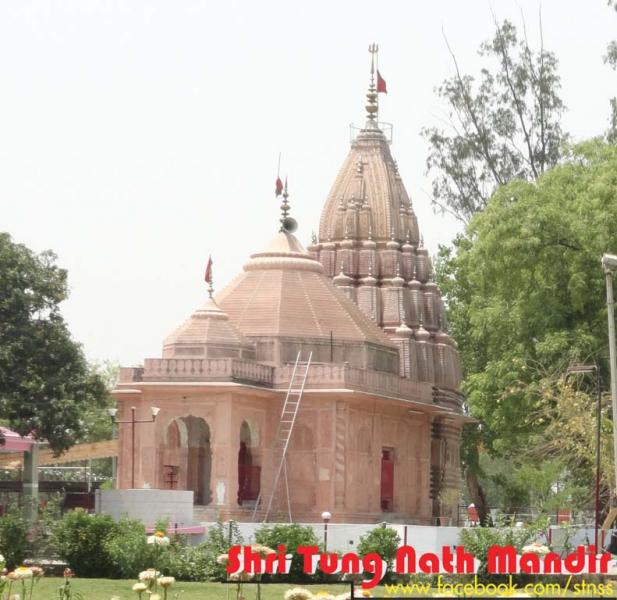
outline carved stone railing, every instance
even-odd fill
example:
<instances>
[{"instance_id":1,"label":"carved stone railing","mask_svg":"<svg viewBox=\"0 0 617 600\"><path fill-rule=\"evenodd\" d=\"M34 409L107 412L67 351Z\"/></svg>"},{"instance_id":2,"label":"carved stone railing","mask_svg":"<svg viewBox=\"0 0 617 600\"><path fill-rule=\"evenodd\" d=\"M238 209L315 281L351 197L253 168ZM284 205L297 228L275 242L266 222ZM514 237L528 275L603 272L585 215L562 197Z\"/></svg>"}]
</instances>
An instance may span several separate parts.
<instances>
[{"instance_id":1,"label":"carved stone railing","mask_svg":"<svg viewBox=\"0 0 617 600\"><path fill-rule=\"evenodd\" d=\"M178 381L222 381L243 382L271 387L273 382L273 367L256 362L227 358L219 359L145 359L143 369L121 369L120 383Z\"/></svg>"},{"instance_id":2,"label":"carved stone railing","mask_svg":"<svg viewBox=\"0 0 617 600\"><path fill-rule=\"evenodd\" d=\"M386 397L432 403L431 388L429 384L401 378L396 374L358 369L342 364L317 363L311 365L306 382L306 389L343 389L359 391ZM293 369L293 365L287 365L281 368L276 369L274 385L278 388L284 388L288 386Z\"/></svg>"}]
</instances>

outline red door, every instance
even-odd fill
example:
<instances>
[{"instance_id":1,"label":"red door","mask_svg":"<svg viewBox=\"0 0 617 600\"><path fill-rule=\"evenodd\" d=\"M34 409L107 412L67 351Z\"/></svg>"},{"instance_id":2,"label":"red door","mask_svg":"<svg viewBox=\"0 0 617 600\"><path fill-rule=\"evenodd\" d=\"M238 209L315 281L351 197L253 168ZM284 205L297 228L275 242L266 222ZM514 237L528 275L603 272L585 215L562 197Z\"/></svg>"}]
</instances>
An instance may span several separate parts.
<instances>
[{"instance_id":1,"label":"red door","mask_svg":"<svg viewBox=\"0 0 617 600\"><path fill-rule=\"evenodd\" d=\"M381 478L381 509L385 512L393 511L394 485L394 464L393 449L384 448L382 451Z\"/></svg>"}]
</instances>

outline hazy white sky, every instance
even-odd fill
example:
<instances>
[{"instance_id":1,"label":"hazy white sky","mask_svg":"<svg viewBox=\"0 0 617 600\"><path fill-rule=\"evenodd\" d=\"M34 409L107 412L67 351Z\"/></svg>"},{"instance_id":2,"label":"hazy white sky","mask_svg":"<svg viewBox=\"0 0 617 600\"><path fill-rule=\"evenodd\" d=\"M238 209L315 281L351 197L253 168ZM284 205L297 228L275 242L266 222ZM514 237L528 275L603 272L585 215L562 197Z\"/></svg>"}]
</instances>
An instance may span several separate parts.
<instances>
[{"instance_id":1,"label":"hazy white sky","mask_svg":"<svg viewBox=\"0 0 617 600\"><path fill-rule=\"evenodd\" d=\"M204 300L203 269L209 253L214 257L216 286L220 289L277 230L278 204L272 194L278 155L282 151L282 173L289 176L292 212L301 225L297 236L307 244L328 191L349 147L349 122L362 123L368 64L367 45L374 41L380 44L380 69L388 84L389 95L381 98L381 119L395 123L393 151L418 215L425 242L432 252L455 235L458 224L431 211L425 172L426 145L418 132L445 116L432 90L453 70L441 33L443 26L465 72L478 72L477 46L492 33L491 10L518 23L523 9L532 43L537 40L538 0L325 1L265 0L189 1L3 0L0 7L0 228L36 250L53 249L69 272L71 295L63 309L75 338L82 342L89 358L117 360L129 365L160 354L162 339ZM544 45L558 54L567 111L565 126L577 139L596 135L607 126L608 98L617 92L617 77L600 60L609 39L617 37L617 17L602 0L543 0Z\"/></svg>"}]
</instances>

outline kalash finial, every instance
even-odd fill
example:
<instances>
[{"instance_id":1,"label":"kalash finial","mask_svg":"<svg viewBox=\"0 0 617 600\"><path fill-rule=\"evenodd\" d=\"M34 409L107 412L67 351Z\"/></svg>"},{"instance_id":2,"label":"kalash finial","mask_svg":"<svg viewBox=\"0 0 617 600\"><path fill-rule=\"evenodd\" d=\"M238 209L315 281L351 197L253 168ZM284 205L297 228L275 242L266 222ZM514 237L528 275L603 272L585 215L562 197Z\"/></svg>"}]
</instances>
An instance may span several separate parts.
<instances>
[{"instance_id":1,"label":"kalash finial","mask_svg":"<svg viewBox=\"0 0 617 600\"><path fill-rule=\"evenodd\" d=\"M378 68L377 54L379 49L377 44L372 43L369 47L369 51L371 55L371 72L370 83L367 95L368 102L366 106L367 114L367 118L366 129L378 129L378 93L387 93L387 89L386 82L381 75Z\"/></svg>"},{"instance_id":2,"label":"kalash finial","mask_svg":"<svg viewBox=\"0 0 617 600\"><path fill-rule=\"evenodd\" d=\"M285 233L293 233L297 228L297 224L296 220L289 216L290 206L288 200L289 195L288 190L287 178L286 177L282 195L283 199L281 206L281 216L280 220L281 226L279 231Z\"/></svg>"},{"instance_id":3,"label":"kalash finial","mask_svg":"<svg viewBox=\"0 0 617 600\"><path fill-rule=\"evenodd\" d=\"M367 113L367 123L366 125L367 129L372 129L377 128L378 106L378 99L377 90L375 84L375 58L378 51L378 45L374 43L369 45L368 51L371 55L371 59L370 82L368 91L366 96L368 100L366 107Z\"/></svg>"}]
</instances>

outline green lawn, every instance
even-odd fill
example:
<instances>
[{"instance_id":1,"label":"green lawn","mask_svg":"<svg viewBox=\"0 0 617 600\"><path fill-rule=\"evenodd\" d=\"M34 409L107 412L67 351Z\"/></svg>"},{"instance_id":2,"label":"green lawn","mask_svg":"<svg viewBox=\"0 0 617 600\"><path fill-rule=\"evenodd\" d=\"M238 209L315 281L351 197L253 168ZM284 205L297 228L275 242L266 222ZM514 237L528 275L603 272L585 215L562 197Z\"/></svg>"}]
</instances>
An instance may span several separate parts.
<instances>
[{"instance_id":1,"label":"green lawn","mask_svg":"<svg viewBox=\"0 0 617 600\"><path fill-rule=\"evenodd\" d=\"M109 600L113 596L117 596L122 600L137 600L137 594L130 589L136 581L97 579L85 579L75 578L71 580L73 590L81 593L85 600ZM174 594L180 592L179 600L228 600L228 594L227 585L218 583L188 583L178 582L170 589L169 600L174 599ZM53 600L58 598L58 589L63 582L63 578L42 578L35 588L33 600ZM286 584L269 584L262 586L262 600L283 600L284 593L291 587L297 587ZM325 585L300 586L309 588L314 593L321 591L327 591L333 594L339 594L349 590L349 585ZM243 586L242 596L247 600L256 600L256 586L251 584ZM229 600L236 600L236 586L229 586ZM20 593L21 589L14 586L13 593ZM142 600L147 600L148 595L144 594Z\"/></svg>"}]
</instances>

